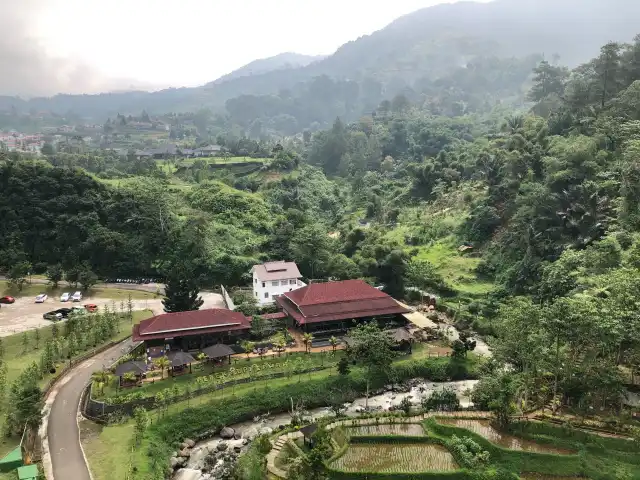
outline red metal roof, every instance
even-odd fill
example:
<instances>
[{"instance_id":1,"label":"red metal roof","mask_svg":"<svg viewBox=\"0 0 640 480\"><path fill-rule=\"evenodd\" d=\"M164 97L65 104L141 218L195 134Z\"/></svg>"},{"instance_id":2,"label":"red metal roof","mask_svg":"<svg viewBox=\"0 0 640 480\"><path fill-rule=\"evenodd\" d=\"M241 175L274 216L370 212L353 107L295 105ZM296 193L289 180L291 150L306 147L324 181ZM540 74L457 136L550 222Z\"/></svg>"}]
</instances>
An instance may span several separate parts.
<instances>
[{"instance_id":1,"label":"red metal roof","mask_svg":"<svg viewBox=\"0 0 640 480\"><path fill-rule=\"evenodd\" d=\"M134 326L133 333L133 340L138 341L198 335L250 329L250 320L241 313L225 309L205 309L207 310L192 311L162 314L145 320Z\"/></svg>"},{"instance_id":2,"label":"red metal roof","mask_svg":"<svg viewBox=\"0 0 640 480\"><path fill-rule=\"evenodd\" d=\"M361 280L346 280L348 281L312 284L297 290L285 293L275 299L277 304L281 306L285 312L301 324L398 314L409 313L408 309L400 305L391 297L385 293L380 291Z\"/></svg>"}]
</instances>

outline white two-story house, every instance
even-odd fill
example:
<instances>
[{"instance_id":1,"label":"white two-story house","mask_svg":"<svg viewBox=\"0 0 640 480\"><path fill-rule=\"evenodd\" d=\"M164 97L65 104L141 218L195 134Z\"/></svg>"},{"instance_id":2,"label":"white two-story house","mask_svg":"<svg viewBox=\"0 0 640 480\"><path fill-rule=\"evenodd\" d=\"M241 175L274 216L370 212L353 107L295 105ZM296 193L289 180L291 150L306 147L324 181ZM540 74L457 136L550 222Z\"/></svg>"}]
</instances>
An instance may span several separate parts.
<instances>
[{"instance_id":1,"label":"white two-story house","mask_svg":"<svg viewBox=\"0 0 640 480\"><path fill-rule=\"evenodd\" d=\"M253 276L253 288L254 296L260 305L266 305L274 302L274 297L293 290L306 286L306 284L300 280L301 276L297 266L294 262L276 261L253 266L252 270Z\"/></svg>"}]
</instances>

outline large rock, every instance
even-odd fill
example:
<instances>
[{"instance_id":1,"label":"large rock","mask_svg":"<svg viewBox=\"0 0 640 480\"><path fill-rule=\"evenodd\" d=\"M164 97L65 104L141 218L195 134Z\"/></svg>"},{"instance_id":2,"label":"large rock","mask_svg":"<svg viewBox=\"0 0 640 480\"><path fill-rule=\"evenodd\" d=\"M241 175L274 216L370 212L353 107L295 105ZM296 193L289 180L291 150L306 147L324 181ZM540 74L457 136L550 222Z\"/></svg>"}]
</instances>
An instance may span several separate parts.
<instances>
[{"instance_id":1,"label":"large rock","mask_svg":"<svg viewBox=\"0 0 640 480\"><path fill-rule=\"evenodd\" d=\"M185 448L179 452L179 456L181 457L188 458L192 455L191 454L190 450Z\"/></svg>"},{"instance_id":2,"label":"large rock","mask_svg":"<svg viewBox=\"0 0 640 480\"><path fill-rule=\"evenodd\" d=\"M221 430L220 435L220 437L224 439L231 439L234 437L235 431L233 428L229 427L225 427Z\"/></svg>"},{"instance_id":3,"label":"large rock","mask_svg":"<svg viewBox=\"0 0 640 480\"><path fill-rule=\"evenodd\" d=\"M249 440L252 440L259 435L259 431L256 427L252 427L243 432L242 437Z\"/></svg>"},{"instance_id":4,"label":"large rock","mask_svg":"<svg viewBox=\"0 0 640 480\"><path fill-rule=\"evenodd\" d=\"M228 448L228 444L225 442L221 442L217 445L217 449L219 452L223 452L227 450Z\"/></svg>"},{"instance_id":5,"label":"large rock","mask_svg":"<svg viewBox=\"0 0 640 480\"><path fill-rule=\"evenodd\" d=\"M184 441L185 444L187 444L188 448L193 448L195 445L195 441L191 439L187 438Z\"/></svg>"},{"instance_id":6,"label":"large rock","mask_svg":"<svg viewBox=\"0 0 640 480\"><path fill-rule=\"evenodd\" d=\"M179 445L179 446L181 450L186 449L191 447L188 446L190 445L185 442L184 442Z\"/></svg>"},{"instance_id":7,"label":"large rock","mask_svg":"<svg viewBox=\"0 0 640 480\"><path fill-rule=\"evenodd\" d=\"M180 464L180 461L175 457L171 457L169 462L172 469L176 469Z\"/></svg>"}]
</instances>

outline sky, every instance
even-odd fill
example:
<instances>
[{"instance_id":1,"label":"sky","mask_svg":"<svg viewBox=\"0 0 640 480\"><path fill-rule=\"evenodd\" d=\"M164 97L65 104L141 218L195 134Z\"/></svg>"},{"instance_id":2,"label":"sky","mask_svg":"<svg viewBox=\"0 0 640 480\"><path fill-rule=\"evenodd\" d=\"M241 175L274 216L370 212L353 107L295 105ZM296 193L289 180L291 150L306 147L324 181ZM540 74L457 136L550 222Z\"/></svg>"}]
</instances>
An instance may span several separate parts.
<instances>
[{"instance_id":1,"label":"sky","mask_svg":"<svg viewBox=\"0 0 640 480\"><path fill-rule=\"evenodd\" d=\"M399 16L440 3L450 3L445 0L395 0L390 2L361 0L108 0L2 0L0 10L0 94L29 96L61 93L91 93L135 87L145 89L203 85L253 60L289 51L311 55L330 54L342 44L382 28Z\"/></svg>"}]
</instances>

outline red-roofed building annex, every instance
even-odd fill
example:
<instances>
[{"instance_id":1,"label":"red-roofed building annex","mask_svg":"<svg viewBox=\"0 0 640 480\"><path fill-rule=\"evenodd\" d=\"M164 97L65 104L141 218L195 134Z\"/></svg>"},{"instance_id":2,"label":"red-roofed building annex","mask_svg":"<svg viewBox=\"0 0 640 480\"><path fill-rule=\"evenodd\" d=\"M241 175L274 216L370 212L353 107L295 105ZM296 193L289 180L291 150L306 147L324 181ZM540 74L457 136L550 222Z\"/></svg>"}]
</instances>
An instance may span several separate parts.
<instances>
[{"instance_id":1,"label":"red-roofed building annex","mask_svg":"<svg viewBox=\"0 0 640 480\"><path fill-rule=\"evenodd\" d=\"M145 348L156 348L163 351L170 350L199 350L205 347L219 343L234 344L239 340L247 336L251 327L250 317L245 317L242 313L220 308L161 314L145 320L133 327L133 342L145 342Z\"/></svg>"},{"instance_id":2,"label":"red-roofed building annex","mask_svg":"<svg viewBox=\"0 0 640 480\"><path fill-rule=\"evenodd\" d=\"M308 332L329 331L343 331L353 327L357 323L370 320L375 318L382 326L403 325L407 322L402 315L411 312L390 296L361 280L348 280L344 281L311 284L290 292L286 292L275 298L276 303L291 321L290 325Z\"/></svg>"}]
</instances>

